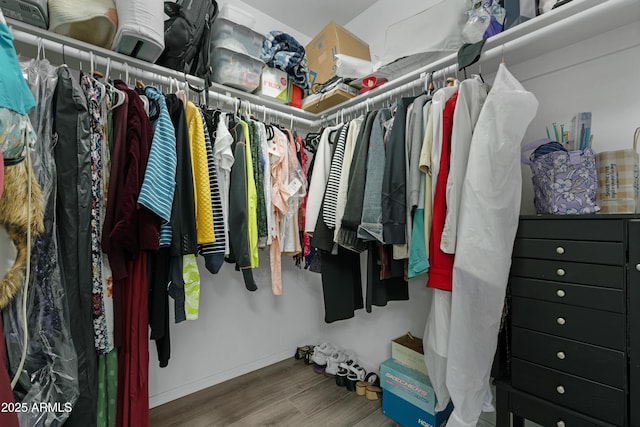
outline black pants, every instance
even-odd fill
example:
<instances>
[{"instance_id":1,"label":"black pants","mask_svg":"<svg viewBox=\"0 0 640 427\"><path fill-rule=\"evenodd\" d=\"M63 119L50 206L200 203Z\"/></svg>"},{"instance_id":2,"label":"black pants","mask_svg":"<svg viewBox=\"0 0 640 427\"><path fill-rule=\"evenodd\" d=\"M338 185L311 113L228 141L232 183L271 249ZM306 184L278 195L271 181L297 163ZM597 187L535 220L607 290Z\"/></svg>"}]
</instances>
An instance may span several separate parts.
<instances>
[{"instance_id":1,"label":"black pants","mask_svg":"<svg viewBox=\"0 0 640 427\"><path fill-rule=\"evenodd\" d=\"M322 265L321 270L325 309L325 322L329 323L354 317L356 310L364 308L363 302L361 278L360 255L339 247L337 255L331 255L330 252L321 251L321 261Z\"/></svg>"}]
</instances>

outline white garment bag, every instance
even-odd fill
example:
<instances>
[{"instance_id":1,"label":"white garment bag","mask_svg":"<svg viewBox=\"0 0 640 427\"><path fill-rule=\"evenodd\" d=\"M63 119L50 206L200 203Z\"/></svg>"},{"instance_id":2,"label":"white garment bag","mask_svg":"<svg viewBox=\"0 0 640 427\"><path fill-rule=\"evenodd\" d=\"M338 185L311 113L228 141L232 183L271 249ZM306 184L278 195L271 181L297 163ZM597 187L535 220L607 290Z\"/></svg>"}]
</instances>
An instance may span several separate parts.
<instances>
[{"instance_id":1,"label":"white garment bag","mask_svg":"<svg viewBox=\"0 0 640 427\"><path fill-rule=\"evenodd\" d=\"M473 135L466 174L463 184L453 276L453 288L451 306L451 319L446 384L454 404L454 410L446 427L475 427L477 423L487 396L491 366L495 353L514 241L517 230L521 199L521 187L520 144L528 126L536 114L538 102L534 95L526 91L501 63L493 86L482 109Z\"/></svg>"}]
</instances>

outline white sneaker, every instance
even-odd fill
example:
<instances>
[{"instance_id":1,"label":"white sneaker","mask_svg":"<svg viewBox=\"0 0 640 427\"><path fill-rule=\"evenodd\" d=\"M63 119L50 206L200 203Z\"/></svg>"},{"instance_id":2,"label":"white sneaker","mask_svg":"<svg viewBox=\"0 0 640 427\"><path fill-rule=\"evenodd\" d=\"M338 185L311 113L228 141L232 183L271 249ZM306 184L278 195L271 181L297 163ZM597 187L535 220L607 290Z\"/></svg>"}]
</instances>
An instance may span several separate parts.
<instances>
[{"instance_id":1,"label":"white sneaker","mask_svg":"<svg viewBox=\"0 0 640 427\"><path fill-rule=\"evenodd\" d=\"M346 361L347 356L343 351L337 350L339 351L334 351L331 355L327 360L327 366L325 370L325 373L332 376L336 375L342 362Z\"/></svg>"},{"instance_id":2,"label":"white sneaker","mask_svg":"<svg viewBox=\"0 0 640 427\"><path fill-rule=\"evenodd\" d=\"M314 353L312 359L315 364L319 366L324 366L327 364L327 360L335 350L335 349L331 344L327 343L322 343L314 348Z\"/></svg>"}]
</instances>

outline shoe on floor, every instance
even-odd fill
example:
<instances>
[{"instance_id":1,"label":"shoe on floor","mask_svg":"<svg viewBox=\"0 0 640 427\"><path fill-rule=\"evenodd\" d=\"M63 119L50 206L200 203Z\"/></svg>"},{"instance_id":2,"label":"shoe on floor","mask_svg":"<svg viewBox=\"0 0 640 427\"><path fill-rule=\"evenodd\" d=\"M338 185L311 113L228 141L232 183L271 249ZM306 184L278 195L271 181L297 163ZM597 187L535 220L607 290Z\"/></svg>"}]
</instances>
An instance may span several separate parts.
<instances>
[{"instance_id":1,"label":"shoe on floor","mask_svg":"<svg viewBox=\"0 0 640 427\"><path fill-rule=\"evenodd\" d=\"M319 374L324 373L326 368L327 362L333 352L338 350L334 346L328 343L322 343L314 348L314 352L312 358L315 365L313 371Z\"/></svg>"},{"instance_id":2,"label":"shoe on floor","mask_svg":"<svg viewBox=\"0 0 640 427\"><path fill-rule=\"evenodd\" d=\"M338 372L341 363L347 361L347 356L343 351L337 350L339 351L334 351L331 355L327 360L327 365L325 371L325 375L335 376Z\"/></svg>"}]
</instances>

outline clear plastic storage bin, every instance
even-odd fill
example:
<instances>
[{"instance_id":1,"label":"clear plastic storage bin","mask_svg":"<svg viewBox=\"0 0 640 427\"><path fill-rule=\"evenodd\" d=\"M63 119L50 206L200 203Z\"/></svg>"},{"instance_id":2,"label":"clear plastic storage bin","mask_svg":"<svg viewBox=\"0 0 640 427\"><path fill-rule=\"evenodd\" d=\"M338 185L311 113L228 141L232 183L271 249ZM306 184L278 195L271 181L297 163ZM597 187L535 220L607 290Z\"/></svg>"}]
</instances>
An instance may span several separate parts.
<instances>
[{"instance_id":1,"label":"clear plastic storage bin","mask_svg":"<svg viewBox=\"0 0 640 427\"><path fill-rule=\"evenodd\" d=\"M261 60L252 57L223 47L215 47L211 51L212 80L215 82L249 92L253 92L259 86L261 78L261 74L264 64Z\"/></svg>"},{"instance_id":2,"label":"clear plastic storage bin","mask_svg":"<svg viewBox=\"0 0 640 427\"><path fill-rule=\"evenodd\" d=\"M221 6L218 18L225 19L244 26L253 29L255 24L255 17L249 13L246 12L239 7L229 3L226 3Z\"/></svg>"},{"instance_id":3,"label":"clear plastic storage bin","mask_svg":"<svg viewBox=\"0 0 640 427\"><path fill-rule=\"evenodd\" d=\"M260 58L260 55L264 39L264 36L244 26L225 19L217 18L214 22L211 35L211 46L214 48L225 48L246 54L255 58Z\"/></svg>"}]
</instances>

